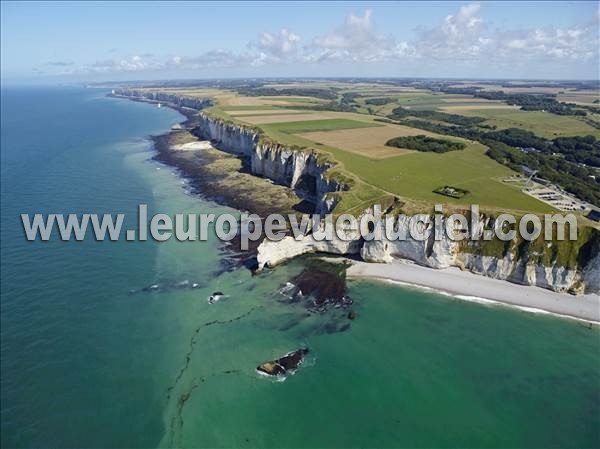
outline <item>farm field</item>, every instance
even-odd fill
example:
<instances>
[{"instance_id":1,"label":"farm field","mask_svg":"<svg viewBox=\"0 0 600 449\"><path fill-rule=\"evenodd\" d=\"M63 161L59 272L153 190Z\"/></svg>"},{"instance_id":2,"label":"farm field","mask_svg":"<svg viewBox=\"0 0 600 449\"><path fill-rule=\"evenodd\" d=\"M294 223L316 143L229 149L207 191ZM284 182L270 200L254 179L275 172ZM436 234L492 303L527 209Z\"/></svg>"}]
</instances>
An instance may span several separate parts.
<instances>
[{"instance_id":1,"label":"farm field","mask_svg":"<svg viewBox=\"0 0 600 449\"><path fill-rule=\"evenodd\" d=\"M598 106L598 102L600 101L600 92L594 91L566 91L563 93L559 93L557 96L558 100L561 101L584 105L594 105Z\"/></svg>"},{"instance_id":2,"label":"farm field","mask_svg":"<svg viewBox=\"0 0 600 449\"><path fill-rule=\"evenodd\" d=\"M267 129L289 134L296 134L323 131L350 129L359 128L378 127L383 126L374 122L366 122L353 120L342 118L332 118L330 119L321 119L302 121L291 121L279 123L279 122L267 125Z\"/></svg>"},{"instance_id":3,"label":"farm field","mask_svg":"<svg viewBox=\"0 0 600 449\"><path fill-rule=\"evenodd\" d=\"M370 186L378 188L382 191L370 189L371 195L392 194L419 201L468 205L477 204L490 209L496 208L544 213L552 211L551 207L524 194L516 187L501 181L514 172L484 155L486 148L481 144L469 142L462 139L451 139L467 142L467 149L442 154L426 153L390 148L383 145L389 138L405 135L429 135L441 138L446 137L403 126L361 122L345 119L309 122L295 122L260 125L268 136L283 143L312 147L330 153L340 164L339 168ZM469 194L458 200L433 193L440 185L450 185L468 190ZM349 136L355 137L356 142L347 146L342 141L354 140ZM382 152L373 154L368 150L373 148ZM350 206L344 203L344 210ZM357 186L354 191L363 187Z\"/></svg>"},{"instance_id":4,"label":"farm field","mask_svg":"<svg viewBox=\"0 0 600 449\"><path fill-rule=\"evenodd\" d=\"M297 136L311 141L362 155L371 158L378 159L387 158L413 152L410 150L391 147L384 145L387 141L395 137L406 136L424 135L441 138L445 137L433 133L405 126L387 124L367 131L361 128L301 133Z\"/></svg>"},{"instance_id":5,"label":"farm field","mask_svg":"<svg viewBox=\"0 0 600 449\"><path fill-rule=\"evenodd\" d=\"M379 107L375 112L379 115L389 115L395 107L401 106L408 109L421 110L434 110L459 115L484 117L488 119L485 123L503 129L514 127L523 129L533 132L539 136L551 139L562 136L589 135L600 137L600 130L594 128L580 119L569 116L561 116L542 111L522 111L518 107L509 105L499 101L476 98L467 95L428 93L421 93L389 97L396 97L396 102Z\"/></svg>"},{"instance_id":6,"label":"farm field","mask_svg":"<svg viewBox=\"0 0 600 449\"><path fill-rule=\"evenodd\" d=\"M504 129L514 127L524 129L532 132L542 137L551 139L562 136L593 135L598 138L600 135L600 130L596 129L582 121L576 118L568 116L560 116L541 111L523 111L515 109L471 109L473 108L454 112L463 115L485 117L487 118L486 124L496 126L500 129Z\"/></svg>"}]
</instances>

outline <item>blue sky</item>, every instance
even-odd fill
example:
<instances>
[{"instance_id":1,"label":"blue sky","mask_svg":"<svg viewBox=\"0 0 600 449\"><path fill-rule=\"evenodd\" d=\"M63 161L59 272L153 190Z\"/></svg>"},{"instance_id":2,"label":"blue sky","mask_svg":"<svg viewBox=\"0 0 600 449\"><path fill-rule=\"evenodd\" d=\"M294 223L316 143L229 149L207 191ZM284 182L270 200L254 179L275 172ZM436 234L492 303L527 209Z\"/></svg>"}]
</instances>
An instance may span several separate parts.
<instances>
[{"instance_id":1,"label":"blue sky","mask_svg":"<svg viewBox=\"0 0 600 449\"><path fill-rule=\"evenodd\" d=\"M300 2L292 3L262 2L201 3L185 2L93 2L78 3L68 2L2 2L1 37L2 82L102 81L107 80L267 76L359 76L598 79L599 3L591 2Z\"/></svg>"}]
</instances>

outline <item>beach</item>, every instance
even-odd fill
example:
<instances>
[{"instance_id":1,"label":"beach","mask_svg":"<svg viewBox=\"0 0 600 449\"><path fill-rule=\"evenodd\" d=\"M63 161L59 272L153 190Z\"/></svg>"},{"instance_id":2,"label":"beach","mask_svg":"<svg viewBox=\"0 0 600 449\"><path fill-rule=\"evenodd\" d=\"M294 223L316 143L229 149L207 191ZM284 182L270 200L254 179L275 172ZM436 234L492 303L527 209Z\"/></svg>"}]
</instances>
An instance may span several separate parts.
<instances>
[{"instance_id":1,"label":"beach","mask_svg":"<svg viewBox=\"0 0 600 449\"><path fill-rule=\"evenodd\" d=\"M580 295L576 296L564 293L560 293L538 287L520 285L479 275L453 267L444 269L434 269L417 265L413 263L399 261L388 264L378 264L352 261L352 265L347 271L347 276L351 278L363 278L379 280L430 289L455 296L461 299L485 303L516 307L529 312L548 313L568 318L572 318L591 322L600 323L600 296L593 294Z\"/></svg>"}]
</instances>

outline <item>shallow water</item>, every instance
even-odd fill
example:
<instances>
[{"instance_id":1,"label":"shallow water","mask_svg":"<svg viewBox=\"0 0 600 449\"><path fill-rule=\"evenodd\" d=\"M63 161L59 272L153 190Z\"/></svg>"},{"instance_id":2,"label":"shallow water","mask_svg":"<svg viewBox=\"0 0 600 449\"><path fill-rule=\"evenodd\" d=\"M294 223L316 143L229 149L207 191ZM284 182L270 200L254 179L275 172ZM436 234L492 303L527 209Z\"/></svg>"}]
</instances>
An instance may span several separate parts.
<instances>
[{"instance_id":1,"label":"shallow water","mask_svg":"<svg viewBox=\"0 0 600 449\"><path fill-rule=\"evenodd\" d=\"M106 98L104 91L72 88L2 90L2 327L2 447L258 447L598 447L600 443L600 332L571 321L471 303L408 288L351 280L348 292L359 317L350 322L345 309L333 309L325 314L310 314L302 304L286 302L277 290L304 269L302 259L254 277L244 268L225 271L226 249L215 241L205 242L25 242L19 213L127 213L126 228L135 224L137 204L147 203L151 213L222 212L228 208L185 194L185 183L169 168L151 161L152 152L145 135L162 132L182 117L177 112L140 103ZM300 369L282 383L258 374L255 366L303 346L311 349ZM212 291L223 291L227 296L213 305L206 300ZM160 291L129 293L157 283ZM185 280L200 285L196 289L176 287Z\"/></svg>"}]
</instances>

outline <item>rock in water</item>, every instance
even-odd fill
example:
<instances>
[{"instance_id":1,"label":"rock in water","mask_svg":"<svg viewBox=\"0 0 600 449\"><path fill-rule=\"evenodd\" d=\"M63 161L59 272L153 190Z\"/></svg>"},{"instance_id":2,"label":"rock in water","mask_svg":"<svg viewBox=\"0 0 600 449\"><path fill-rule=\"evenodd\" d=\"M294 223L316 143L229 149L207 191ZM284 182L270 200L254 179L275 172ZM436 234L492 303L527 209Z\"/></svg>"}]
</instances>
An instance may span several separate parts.
<instances>
[{"instance_id":1,"label":"rock in water","mask_svg":"<svg viewBox=\"0 0 600 449\"><path fill-rule=\"evenodd\" d=\"M278 359L264 363L258 366L256 370L268 375L273 376L285 375L289 372L293 372L303 363L304 355L309 352L308 348L302 348L288 353L284 356Z\"/></svg>"},{"instance_id":2,"label":"rock in water","mask_svg":"<svg viewBox=\"0 0 600 449\"><path fill-rule=\"evenodd\" d=\"M262 364L257 367L257 370L266 374L273 376L282 375L286 372L284 368L276 362L272 361L273 362L267 362Z\"/></svg>"},{"instance_id":3,"label":"rock in water","mask_svg":"<svg viewBox=\"0 0 600 449\"><path fill-rule=\"evenodd\" d=\"M213 292L213 294L208 298L208 302L211 304L222 299L224 295L223 292L217 291L218 292Z\"/></svg>"},{"instance_id":4,"label":"rock in water","mask_svg":"<svg viewBox=\"0 0 600 449\"><path fill-rule=\"evenodd\" d=\"M353 310L351 310L348 314L347 316L349 320L353 320L357 317L357 313Z\"/></svg>"}]
</instances>

